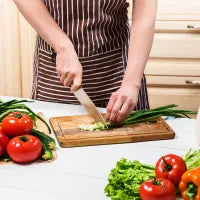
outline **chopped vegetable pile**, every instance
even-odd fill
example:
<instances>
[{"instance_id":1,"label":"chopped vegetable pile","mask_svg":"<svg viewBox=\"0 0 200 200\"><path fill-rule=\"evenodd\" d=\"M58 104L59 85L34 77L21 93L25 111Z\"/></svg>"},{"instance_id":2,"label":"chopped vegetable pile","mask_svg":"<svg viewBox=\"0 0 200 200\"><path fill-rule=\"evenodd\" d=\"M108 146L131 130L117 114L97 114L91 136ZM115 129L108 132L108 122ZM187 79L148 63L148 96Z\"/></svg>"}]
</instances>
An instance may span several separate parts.
<instances>
[{"instance_id":1,"label":"chopped vegetable pile","mask_svg":"<svg viewBox=\"0 0 200 200\"><path fill-rule=\"evenodd\" d=\"M90 131L95 131L93 130L99 131L97 130L102 131L107 130L107 126L102 123L103 122L96 122L98 123L90 124L80 124L79 127L81 130Z\"/></svg>"},{"instance_id":2,"label":"chopped vegetable pile","mask_svg":"<svg viewBox=\"0 0 200 200\"><path fill-rule=\"evenodd\" d=\"M135 111L128 116L124 121L119 124L113 124L107 123L105 126L104 124L100 122L92 124L83 124L79 125L79 128L83 130L89 131L102 130L100 131L106 130L110 128L120 126L134 124L145 122L153 122L157 119L162 116L171 117L182 118L187 117L189 118L188 114L196 114L196 112L185 110L183 110L173 109L177 107L178 106L174 104L170 104L170 105L160 107L152 109L146 110Z\"/></svg>"}]
</instances>

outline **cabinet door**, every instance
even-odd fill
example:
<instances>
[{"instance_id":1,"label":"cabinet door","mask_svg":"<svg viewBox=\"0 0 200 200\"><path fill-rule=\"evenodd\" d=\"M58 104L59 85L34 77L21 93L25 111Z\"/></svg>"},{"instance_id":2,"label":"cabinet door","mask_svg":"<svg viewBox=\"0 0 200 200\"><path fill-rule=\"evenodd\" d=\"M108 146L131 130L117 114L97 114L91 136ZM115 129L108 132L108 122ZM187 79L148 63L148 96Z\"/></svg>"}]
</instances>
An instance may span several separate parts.
<instances>
[{"instance_id":1,"label":"cabinet door","mask_svg":"<svg viewBox=\"0 0 200 200\"><path fill-rule=\"evenodd\" d=\"M177 33L179 34L173 33L159 33L155 34L153 45L150 56L152 57L167 58L200 58L200 34L188 34L182 33L184 34Z\"/></svg>"},{"instance_id":2,"label":"cabinet door","mask_svg":"<svg viewBox=\"0 0 200 200\"><path fill-rule=\"evenodd\" d=\"M176 20L181 21L181 20L186 21L193 21L197 20L200 21L200 4L199 0L158 0L157 19L158 20L168 20L172 21ZM127 3L128 1L130 5L129 8L129 18L131 21L132 15L132 8L133 0L127 0Z\"/></svg>"},{"instance_id":3,"label":"cabinet door","mask_svg":"<svg viewBox=\"0 0 200 200\"><path fill-rule=\"evenodd\" d=\"M148 62L146 67L145 72L146 75L157 76L173 76L178 77L176 76L192 77L196 76L200 77L200 59L187 59L165 58L150 58Z\"/></svg>"},{"instance_id":4,"label":"cabinet door","mask_svg":"<svg viewBox=\"0 0 200 200\"><path fill-rule=\"evenodd\" d=\"M22 93L21 87L20 58L20 45L19 40L20 34L19 36L18 16L18 12L12 1L4 0L5 1L0 1L0 72L1 76L0 81L0 95L15 96L16 96L20 97Z\"/></svg>"},{"instance_id":5,"label":"cabinet door","mask_svg":"<svg viewBox=\"0 0 200 200\"><path fill-rule=\"evenodd\" d=\"M148 89L150 105L153 109L153 107L161 106L169 104L176 104L182 109L187 109L195 111L197 111L199 107L200 103L200 89L182 88L163 88L149 87Z\"/></svg>"},{"instance_id":6,"label":"cabinet door","mask_svg":"<svg viewBox=\"0 0 200 200\"><path fill-rule=\"evenodd\" d=\"M200 77L184 77L166 76L146 76L146 81L147 79L148 86L153 87L175 87L184 88L199 88L200 90Z\"/></svg>"},{"instance_id":7,"label":"cabinet door","mask_svg":"<svg viewBox=\"0 0 200 200\"><path fill-rule=\"evenodd\" d=\"M33 67L34 54L36 38L36 33L33 29L27 22L21 14L19 15L20 35L20 50L21 66L22 80L21 78L22 86L22 96L28 98L32 97L31 96L32 87ZM26 74L25 76L23 75Z\"/></svg>"},{"instance_id":8,"label":"cabinet door","mask_svg":"<svg viewBox=\"0 0 200 200\"><path fill-rule=\"evenodd\" d=\"M158 3L158 7L157 20L196 20L200 20L200 4L199 0L159 0Z\"/></svg>"},{"instance_id":9,"label":"cabinet door","mask_svg":"<svg viewBox=\"0 0 200 200\"><path fill-rule=\"evenodd\" d=\"M3 75L0 79L0 95L21 97L25 97L29 98L31 94L32 82L33 54L36 35L31 27L19 13L19 12L12 0L0 0L0 61L0 74Z\"/></svg>"}]
</instances>

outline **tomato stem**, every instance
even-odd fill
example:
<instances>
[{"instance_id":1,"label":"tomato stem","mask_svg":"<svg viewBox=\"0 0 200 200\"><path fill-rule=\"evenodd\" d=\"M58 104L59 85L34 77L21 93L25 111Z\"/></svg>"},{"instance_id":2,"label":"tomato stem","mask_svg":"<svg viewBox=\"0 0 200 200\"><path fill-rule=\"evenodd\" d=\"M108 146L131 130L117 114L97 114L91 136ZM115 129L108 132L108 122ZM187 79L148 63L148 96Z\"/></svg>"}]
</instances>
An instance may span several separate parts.
<instances>
[{"instance_id":1,"label":"tomato stem","mask_svg":"<svg viewBox=\"0 0 200 200\"><path fill-rule=\"evenodd\" d=\"M161 185L161 181L160 180L156 180L156 178L154 178L152 182L153 185Z\"/></svg>"},{"instance_id":2,"label":"tomato stem","mask_svg":"<svg viewBox=\"0 0 200 200\"><path fill-rule=\"evenodd\" d=\"M24 142L27 142L28 140L29 139L25 136L20 136L20 140Z\"/></svg>"},{"instance_id":3,"label":"tomato stem","mask_svg":"<svg viewBox=\"0 0 200 200\"><path fill-rule=\"evenodd\" d=\"M172 170L172 165L166 162L167 161L163 158L165 157L162 157L163 162L164 160L165 166L163 171L167 171L165 170L170 171Z\"/></svg>"},{"instance_id":4,"label":"tomato stem","mask_svg":"<svg viewBox=\"0 0 200 200\"><path fill-rule=\"evenodd\" d=\"M16 113L14 114L15 118L19 118L18 119L22 118L23 115L20 113Z\"/></svg>"}]
</instances>

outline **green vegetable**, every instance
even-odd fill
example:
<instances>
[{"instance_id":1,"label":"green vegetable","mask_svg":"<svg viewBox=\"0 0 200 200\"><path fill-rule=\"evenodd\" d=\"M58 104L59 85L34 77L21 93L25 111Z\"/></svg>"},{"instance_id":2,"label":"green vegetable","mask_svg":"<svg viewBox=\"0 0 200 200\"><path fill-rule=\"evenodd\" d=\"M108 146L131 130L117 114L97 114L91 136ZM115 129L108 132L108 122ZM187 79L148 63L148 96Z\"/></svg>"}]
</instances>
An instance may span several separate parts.
<instances>
[{"instance_id":1,"label":"green vegetable","mask_svg":"<svg viewBox=\"0 0 200 200\"><path fill-rule=\"evenodd\" d=\"M11 160L7 153L5 153L1 158L2 161L5 162L10 162Z\"/></svg>"},{"instance_id":2,"label":"green vegetable","mask_svg":"<svg viewBox=\"0 0 200 200\"><path fill-rule=\"evenodd\" d=\"M91 125L92 124L84 125L80 125L79 128L90 131L99 130L106 130L109 128L121 126L126 125L135 124L145 122L155 122L159 117L164 116L168 117L170 116L178 118L185 118L183 117L191 118L187 115L190 114L198 114L195 112L186 110L182 110L172 109L177 107L177 105L173 104L165 106L164 106L152 109L146 110L135 111L130 114L125 120L118 124L112 124L108 123L107 126L106 126L99 122Z\"/></svg>"},{"instance_id":3,"label":"green vegetable","mask_svg":"<svg viewBox=\"0 0 200 200\"><path fill-rule=\"evenodd\" d=\"M53 158L53 154L52 150L55 149L56 144L55 140L51 137L40 131L33 129L31 133L31 135L35 136L40 139L40 140L42 144L43 151L42 152L41 158L46 161L48 160L52 160Z\"/></svg>"},{"instance_id":4,"label":"green vegetable","mask_svg":"<svg viewBox=\"0 0 200 200\"><path fill-rule=\"evenodd\" d=\"M79 128L83 130L88 131L101 130L99 131L107 130L107 126L104 124L100 122L96 122L98 123L90 124L81 124L80 123Z\"/></svg>"},{"instance_id":5,"label":"green vegetable","mask_svg":"<svg viewBox=\"0 0 200 200\"><path fill-rule=\"evenodd\" d=\"M9 158L3 158L3 160L2 158L3 162L10 162L12 160Z\"/></svg>"},{"instance_id":6,"label":"green vegetable","mask_svg":"<svg viewBox=\"0 0 200 200\"><path fill-rule=\"evenodd\" d=\"M37 130L33 129L31 133L31 135L35 136L39 138L41 142L48 146L50 150L51 148L51 150L55 149L56 145L56 144L55 140L51 137L42 132L41 132Z\"/></svg>"},{"instance_id":7,"label":"green vegetable","mask_svg":"<svg viewBox=\"0 0 200 200\"><path fill-rule=\"evenodd\" d=\"M52 160L53 158L53 154L51 150L48 145L47 145L41 141L43 150L42 153L41 158L46 161L48 160Z\"/></svg>"},{"instance_id":8,"label":"green vegetable","mask_svg":"<svg viewBox=\"0 0 200 200\"><path fill-rule=\"evenodd\" d=\"M200 149L196 150L194 150L190 149L183 157L184 160L186 164L188 170L193 169L200 166Z\"/></svg>"},{"instance_id":9,"label":"green vegetable","mask_svg":"<svg viewBox=\"0 0 200 200\"><path fill-rule=\"evenodd\" d=\"M104 191L108 197L109 196L112 200L140 200L139 191L140 186L143 182L154 178L155 177L154 170L154 166L143 164L138 161L128 161L124 158L117 162L117 163L115 168L111 170L111 171L108 177L108 183Z\"/></svg>"},{"instance_id":10,"label":"green vegetable","mask_svg":"<svg viewBox=\"0 0 200 200\"><path fill-rule=\"evenodd\" d=\"M111 170L111 171L108 177L108 183L104 191L108 197L109 196L112 200L141 200L139 194L140 185L144 182L152 179L155 177L154 170L154 166L140 163L139 161L128 161L124 158L117 162L117 163L115 168ZM183 157L183 158L186 163L188 171L189 170L200 166L200 149L198 150L194 150L190 149ZM181 192L177 190L177 194L178 192L180 193Z\"/></svg>"},{"instance_id":11,"label":"green vegetable","mask_svg":"<svg viewBox=\"0 0 200 200\"><path fill-rule=\"evenodd\" d=\"M28 114L33 120L35 125L35 119L37 118L41 120L48 128L48 129L51 134L51 130L49 126L45 120L43 119L38 115L31 110L27 105L26 105L22 103L28 102L32 102L34 101L22 100L18 100L14 99L9 101L4 102L0 101L0 123L4 117L9 114L13 112L22 112Z\"/></svg>"},{"instance_id":12,"label":"green vegetable","mask_svg":"<svg viewBox=\"0 0 200 200\"><path fill-rule=\"evenodd\" d=\"M158 118L162 116L165 116L170 117L170 116L178 118L185 118L183 117L191 118L187 115L190 114L196 114L196 112L186 110L182 110L172 109L177 107L177 105L173 104L165 106L164 106L152 109L146 110L136 111L130 114L127 119L126 119L121 123L124 125L139 123L144 122L149 122L153 121Z\"/></svg>"}]
</instances>

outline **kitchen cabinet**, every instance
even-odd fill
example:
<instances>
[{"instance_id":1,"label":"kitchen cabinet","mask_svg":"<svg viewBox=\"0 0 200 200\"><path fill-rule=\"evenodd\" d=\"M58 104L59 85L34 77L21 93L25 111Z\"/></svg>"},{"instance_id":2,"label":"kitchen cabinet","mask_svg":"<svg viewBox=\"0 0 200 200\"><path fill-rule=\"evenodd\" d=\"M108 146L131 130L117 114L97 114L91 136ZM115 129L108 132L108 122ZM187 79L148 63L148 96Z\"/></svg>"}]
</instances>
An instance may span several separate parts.
<instances>
[{"instance_id":1,"label":"kitchen cabinet","mask_svg":"<svg viewBox=\"0 0 200 200\"><path fill-rule=\"evenodd\" d=\"M1 76L0 83L0 94L3 95L19 97L30 97L32 85L33 51L34 53L35 39L36 33L26 21L19 12L12 0L0 0L0 72Z\"/></svg>"},{"instance_id":2,"label":"kitchen cabinet","mask_svg":"<svg viewBox=\"0 0 200 200\"><path fill-rule=\"evenodd\" d=\"M18 16L17 10L13 4L9 1L3 0L5 1L0 1L0 72L1 76L0 81L0 94L4 95L21 96L22 92L21 91L21 83L20 62L20 47L18 38L19 38Z\"/></svg>"},{"instance_id":3,"label":"kitchen cabinet","mask_svg":"<svg viewBox=\"0 0 200 200\"><path fill-rule=\"evenodd\" d=\"M156 21L154 41L149 60L147 64L145 72L147 81L150 105L152 107L160 106L165 104L174 103L178 105L183 109L197 110L200 103L200 0L158 0L158 7L157 17ZM130 15L130 21L131 19L131 13Z\"/></svg>"}]
</instances>

